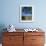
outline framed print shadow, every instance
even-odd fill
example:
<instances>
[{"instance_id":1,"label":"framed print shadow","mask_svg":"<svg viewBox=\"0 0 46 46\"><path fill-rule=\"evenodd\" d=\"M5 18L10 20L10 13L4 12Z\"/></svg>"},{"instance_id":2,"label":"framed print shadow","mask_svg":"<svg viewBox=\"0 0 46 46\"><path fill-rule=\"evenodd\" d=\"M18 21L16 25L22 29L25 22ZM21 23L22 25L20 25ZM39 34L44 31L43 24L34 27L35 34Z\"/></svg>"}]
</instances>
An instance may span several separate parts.
<instances>
[{"instance_id":1,"label":"framed print shadow","mask_svg":"<svg viewBox=\"0 0 46 46\"><path fill-rule=\"evenodd\" d=\"M34 21L34 6L30 5L20 5L20 22L30 22Z\"/></svg>"}]
</instances>

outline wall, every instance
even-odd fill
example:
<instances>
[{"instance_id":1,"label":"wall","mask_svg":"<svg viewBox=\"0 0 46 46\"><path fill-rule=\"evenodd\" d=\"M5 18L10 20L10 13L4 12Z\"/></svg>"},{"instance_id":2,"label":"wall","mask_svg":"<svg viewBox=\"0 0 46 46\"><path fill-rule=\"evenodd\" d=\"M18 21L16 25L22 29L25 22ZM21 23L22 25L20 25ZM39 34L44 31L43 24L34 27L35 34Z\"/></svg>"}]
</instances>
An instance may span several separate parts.
<instances>
[{"instance_id":1,"label":"wall","mask_svg":"<svg viewBox=\"0 0 46 46\"><path fill-rule=\"evenodd\" d=\"M0 20L0 24L3 24L7 26L7 25L11 24L15 25L16 28L25 28L34 27L38 27L39 25L46 28L46 7L45 3L46 5L46 0L0 0L1 4L1 9ZM21 23L19 20L19 14L20 16L19 12L20 8L19 10L20 6L21 5L34 5L34 11L35 21L31 23Z\"/></svg>"}]
</instances>

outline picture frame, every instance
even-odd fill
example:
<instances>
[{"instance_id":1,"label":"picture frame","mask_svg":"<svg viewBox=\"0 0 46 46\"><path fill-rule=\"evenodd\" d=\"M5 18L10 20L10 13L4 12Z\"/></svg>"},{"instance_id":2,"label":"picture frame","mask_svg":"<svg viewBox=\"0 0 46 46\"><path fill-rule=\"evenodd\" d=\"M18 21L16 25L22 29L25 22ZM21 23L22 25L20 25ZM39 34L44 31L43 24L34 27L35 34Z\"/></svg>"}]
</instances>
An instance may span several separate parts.
<instances>
[{"instance_id":1,"label":"picture frame","mask_svg":"<svg viewBox=\"0 0 46 46\"><path fill-rule=\"evenodd\" d=\"M33 22L34 20L34 6L32 5L20 5L20 22Z\"/></svg>"}]
</instances>

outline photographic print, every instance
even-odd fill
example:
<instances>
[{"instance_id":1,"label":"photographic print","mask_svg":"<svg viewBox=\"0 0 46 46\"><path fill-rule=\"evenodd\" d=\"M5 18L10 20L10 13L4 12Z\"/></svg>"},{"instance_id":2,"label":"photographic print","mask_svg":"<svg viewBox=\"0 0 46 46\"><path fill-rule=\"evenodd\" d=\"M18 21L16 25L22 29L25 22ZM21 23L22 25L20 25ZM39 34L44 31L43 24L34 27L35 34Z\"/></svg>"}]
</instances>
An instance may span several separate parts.
<instances>
[{"instance_id":1,"label":"photographic print","mask_svg":"<svg viewBox=\"0 0 46 46\"><path fill-rule=\"evenodd\" d=\"M32 22L33 20L33 16L34 12L33 9L34 11L33 7L34 6L28 5L21 5L20 8L20 22Z\"/></svg>"}]
</instances>

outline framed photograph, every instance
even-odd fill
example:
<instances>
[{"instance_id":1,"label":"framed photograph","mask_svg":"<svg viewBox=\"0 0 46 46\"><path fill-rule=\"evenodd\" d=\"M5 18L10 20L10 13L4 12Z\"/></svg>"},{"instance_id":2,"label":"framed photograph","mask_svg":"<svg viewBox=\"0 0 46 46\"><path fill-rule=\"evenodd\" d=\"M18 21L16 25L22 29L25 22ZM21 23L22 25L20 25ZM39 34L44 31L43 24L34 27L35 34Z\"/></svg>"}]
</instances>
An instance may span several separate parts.
<instances>
[{"instance_id":1,"label":"framed photograph","mask_svg":"<svg viewBox=\"0 0 46 46\"><path fill-rule=\"evenodd\" d=\"M20 22L30 22L34 21L34 6L30 5L20 5Z\"/></svg>"}]
</instances>

